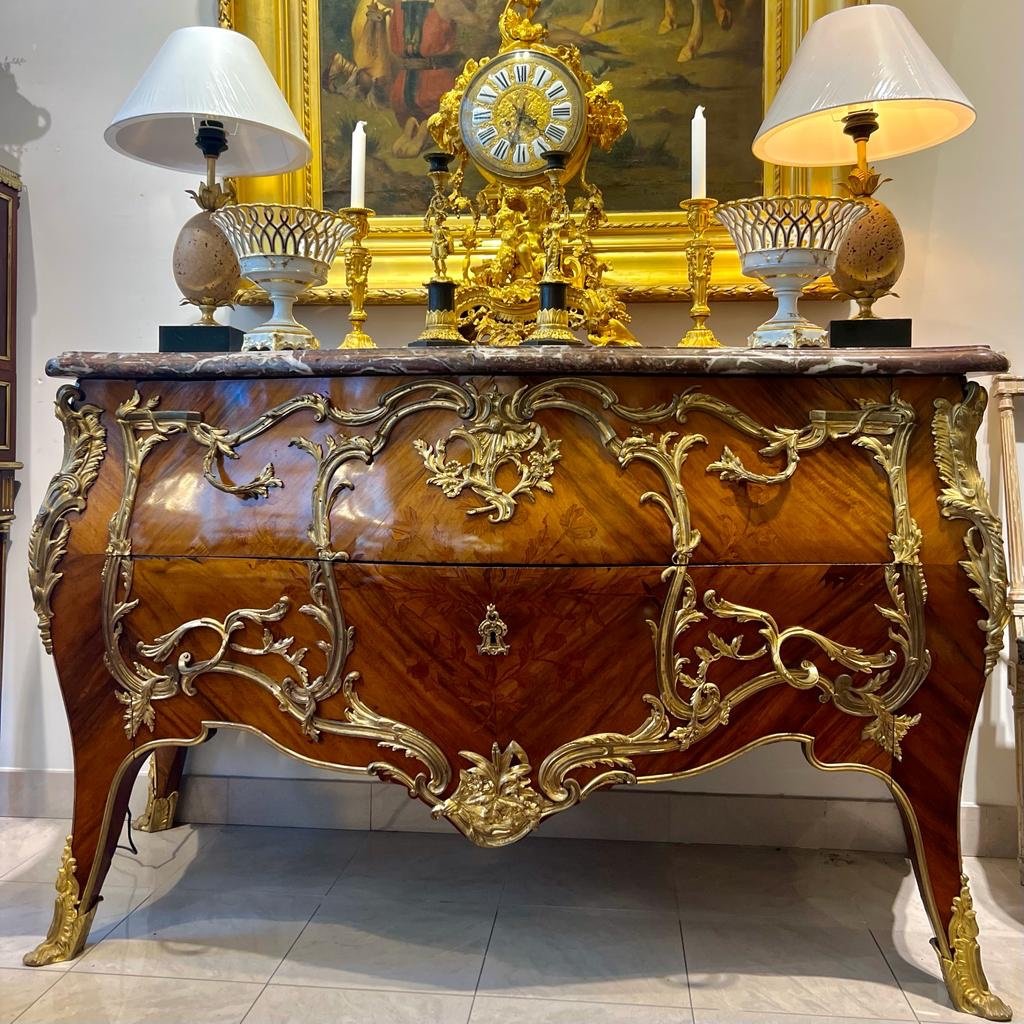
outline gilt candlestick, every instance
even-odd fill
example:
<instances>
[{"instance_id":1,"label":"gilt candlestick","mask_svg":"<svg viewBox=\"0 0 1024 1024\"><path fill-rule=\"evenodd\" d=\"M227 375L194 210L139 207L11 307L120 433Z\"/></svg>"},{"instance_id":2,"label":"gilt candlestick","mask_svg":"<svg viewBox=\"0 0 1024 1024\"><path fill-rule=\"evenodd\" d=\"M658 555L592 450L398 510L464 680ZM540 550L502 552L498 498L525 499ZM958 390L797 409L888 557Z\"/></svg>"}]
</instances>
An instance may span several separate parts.
<instances>
[{"instance_id":1,"label":"gilt candlestick","mask_svg":"<svg viewBox=\"0 0 1024 1024\"><path fill-rule=\"evenodd\" d=\"M562 344L577 345L583 344L569 327L568 282L562 267L563 256L562 235L571 217L562 180L569 154L563 151L549 150L544 153L546 164L545 173L549 183L548 202L549 206L548 221L542 235L545 256L543 275L539 284L539 305L535 328L522 344L529 345Z\"/></svg>"},{"instance_id":2,"label":"gilt candlestick","mask_svg":"<svg viewBox=\"0 0 1024 1024\"><path fill-rule=\"evenodd\" d=\"M685 211L692 237L685 247L689 280L692 294L692 303L690 314L694 324L678 343L678 347L721 347L720 343L711 329L706 324L711 312L708 302L708 294L712 268L715 252L713 243L706 238L706 233L712 223L718 201L711 198L691 198L680 203L680 207Z\"/></svg>"},{"instance_id":3,"label":"gilt candlestick","mask_svg":"<svg viewBox=\"0 0 1024 1024\"><path fill-rule=\"evenodd\" d=\"M339 210L339 214L351 224L354 230L344 254L346 281L350 297L350 310L348 318L352 326L339 347L343 349L366 348L376 348L374 341L363 328L367 315L365 301L368 284L368 275L373 257L362 243L369 231L369 218L375 212L365 207L353 206Z\"/></svg>"},{"instance_id":4,"label":"gilt candlestick","mask_svg":"<svg viewBox=\"0 0 1024 1024\"><path fill-rule=\"evenodd\" d=\"M410 346L445 346L470 344L459 331L455 300L456 285L447 272L447 261L452 249L451 233L446 223L453 209L447 190L451 176L449 169L453 154L432 151L425 156L432 185L432 195L424 219L424 230L430 234L433 275L426 285L428 296L428 307L423 331Z\"/></svg>"}]
</instances>

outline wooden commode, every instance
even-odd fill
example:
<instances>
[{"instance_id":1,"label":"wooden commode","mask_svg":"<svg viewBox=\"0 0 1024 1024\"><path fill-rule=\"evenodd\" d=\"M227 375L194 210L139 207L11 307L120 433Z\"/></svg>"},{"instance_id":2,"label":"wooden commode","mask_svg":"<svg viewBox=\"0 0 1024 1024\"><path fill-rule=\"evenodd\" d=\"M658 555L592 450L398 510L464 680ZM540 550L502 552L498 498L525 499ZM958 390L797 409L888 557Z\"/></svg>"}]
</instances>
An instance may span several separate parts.
<instances>
[{"instance_id":1,"label":"wooden commode","mask_svg":"<svg viewBox=\"0 0 1024 1024\"><path fill-rule=\"evenodd\" d=\"M1008 610L1001 533L975 459L975 436L987 401L984 389L964 375L1004 371L1006 360L983 347L878 351L604 350L555 348L281 352L211 355L69 353L49 364L49 374L79 379L57 393L66 451L31 534L31 578L43 639L55 656L74 744L77 797L52 930L27 963L62 961L81 952L137 770L151 752L197 744L218 727L243 727L308 763L371 775L402 786L481 847L511 844L608 784L663 781L704 770L765 742L795 739L815 767L869 772L885 781L899 807L946 982L956 1007L999 1021L1010 1013L985 982L958 836L961 771L986 678L1000 650Z\"/></svg>"}]
</instances>

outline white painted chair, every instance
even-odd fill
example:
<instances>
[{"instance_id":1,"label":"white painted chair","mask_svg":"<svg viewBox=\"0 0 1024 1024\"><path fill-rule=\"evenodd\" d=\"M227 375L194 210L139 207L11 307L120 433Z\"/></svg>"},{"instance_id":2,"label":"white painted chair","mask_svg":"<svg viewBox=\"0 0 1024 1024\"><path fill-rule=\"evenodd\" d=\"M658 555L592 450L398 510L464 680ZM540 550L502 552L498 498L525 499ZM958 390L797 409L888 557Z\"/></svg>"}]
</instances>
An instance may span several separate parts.
<instances>
[{"instance_id":1,"label":"white painted chair","mask_svg":"<svg viewBox=\"0 0 1024 1024\"><path fill-rule=\"evenodd\" d=\"M1004 375L996 378L995 387L999 411L1005 499L1005 520L1007 524L1011 645L1010 668L1010 681L1014 710L1017 780L1018 828L1018 864L1022 884L1024 884L1024 520L1014 418L1015 400L1024 395L1024 377Z\"/></svg>"}]
</instances>

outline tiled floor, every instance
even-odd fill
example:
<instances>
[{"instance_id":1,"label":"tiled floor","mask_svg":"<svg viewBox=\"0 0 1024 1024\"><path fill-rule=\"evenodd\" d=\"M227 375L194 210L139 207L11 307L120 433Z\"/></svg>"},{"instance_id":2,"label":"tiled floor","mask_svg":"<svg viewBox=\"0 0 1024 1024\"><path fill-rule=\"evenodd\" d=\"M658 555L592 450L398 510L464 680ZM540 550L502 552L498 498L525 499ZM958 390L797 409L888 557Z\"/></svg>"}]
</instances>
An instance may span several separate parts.
<instances>
[{"instance_id":1,"label":"tiled floor","mask_svg":"<svg viewBox=\"0 0 1024 1024\"><path fill-rule=\"evenodd\" d=\"M909 867L900 857L743 847L681 846L533 839L504 851L480 851L456 836L230 827L183 827L158 835L136 835L141 855L117 854L86 952L77 962L32 971L21 966L21 955L42 937L50 920L53 881L67 823L48 820L0 819L0 1023L189 1024L739 1024L851 1024L862 1021L971 1021L949 1008ZM1013 862L986 859L967 862L981 927L985 965L993 989L1024 1014L1024 897Z\"/></svg>"}]
</instances>

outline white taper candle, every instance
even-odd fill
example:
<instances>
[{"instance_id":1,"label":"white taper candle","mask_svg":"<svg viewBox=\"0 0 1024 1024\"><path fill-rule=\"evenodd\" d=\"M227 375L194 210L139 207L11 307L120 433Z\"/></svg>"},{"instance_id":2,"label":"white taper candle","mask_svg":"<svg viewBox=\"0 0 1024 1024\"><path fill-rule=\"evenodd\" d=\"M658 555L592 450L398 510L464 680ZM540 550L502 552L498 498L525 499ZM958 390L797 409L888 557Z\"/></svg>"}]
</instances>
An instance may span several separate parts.
<instances>
[{"instance_id":1,"label":"white taper candle","mask_svg":"<svg viewBox=\"0 0 1024 1024\"><path fill-rule=\"evenodd\" d=\"M351 174L351 184L350 207L359 208L365 207L365 176L366 144L365 121L358 121L352 135Z\"/></svg>"},{"instance_id":2,"label":"white taper candle","mask_svg":"<svg viewBox=\"0 0 1024 1024\"><path fill-rule=\"evenodd\" d=\"M706 123L703 105L698 105L692 118L691 133L691 199L706 198Z\"/></svg>"}]
</instances>

